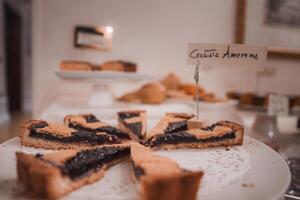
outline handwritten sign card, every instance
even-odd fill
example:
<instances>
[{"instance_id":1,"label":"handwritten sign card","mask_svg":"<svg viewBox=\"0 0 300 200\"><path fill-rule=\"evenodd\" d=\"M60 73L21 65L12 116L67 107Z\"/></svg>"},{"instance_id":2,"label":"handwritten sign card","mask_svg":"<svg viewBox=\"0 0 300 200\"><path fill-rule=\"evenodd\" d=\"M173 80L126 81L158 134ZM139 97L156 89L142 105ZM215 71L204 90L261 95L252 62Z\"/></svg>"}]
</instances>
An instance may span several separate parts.
<instances>
[{"instance_id":1,"label":"handwritten sign card","mask_svg":"<svg viewBox=\"0 0 300 200\"><path fill-rule=\"evenodd\" d=\"M247 67L258 71L262 71L265 61L266 63L267 51L267 47L265 46L252 45L230 44L219 44L197 43L189 43L188 46L188 65L196 65L198 59L200 65L205 66L230 66Z\"/></svg>"}]
</instances>

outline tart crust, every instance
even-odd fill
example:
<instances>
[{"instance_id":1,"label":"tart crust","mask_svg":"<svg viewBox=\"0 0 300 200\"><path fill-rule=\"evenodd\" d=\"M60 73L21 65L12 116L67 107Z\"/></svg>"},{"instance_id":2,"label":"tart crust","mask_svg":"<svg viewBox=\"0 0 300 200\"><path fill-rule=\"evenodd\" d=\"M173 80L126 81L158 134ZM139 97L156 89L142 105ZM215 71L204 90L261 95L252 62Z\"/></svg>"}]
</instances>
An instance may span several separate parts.
<instances>
[{"instance_id":1,"label":"tart crust","mask_svg":"<svg viewBox=\"0 0 300 200\"><path fill-rule=\"evenodd\" d=\"M40 197L44 197L50 199L56 199L67 194L68 193L81 187L86 184L90 184L99 180L104 176L106 170L111 166L123 160L127 159L129 155L113 160L111 162L103 164L100 168L98 168L77 179L72 179L67 175L62 173L58 166L68 159L73 157L80 151L70 150L66 150L58 152L55 153L45 154L42 159L40 159L34 155L21 152L16 152L17 162L17 175L18 179L25 187L28 192L35 196Z\"/></svg>"},{"instance_id":2,"label":"tart crust","mask_svg":"<svg viewBox=\"0 0 300 200\"><path fill-rule=\"evenodd\" d=\"M94 115L90 113L86 113L88 114L69 115L65 116L64 119L64 124L69 127L79 130L83 130L95 132L98 132L99 129L104 132L105 132L110 135L114 135L121 139L122 140L126 140L130 139L130 136L125 132L120 129L120 128L112 126L108 123L98 120L95 115ZM111 133L106 129L110 129L112 130L110 131L114 133ZM91 121L88 120L90 119Z\"/></svg>"},{"instance_id":3,"label":"tart crust","mask_svg":"<svg viewBox=\"0 0 300 200\"><path fill-rule=\"evenodd\" d=\"M145 200L154 200L158 198L158 196L160 200L183 200L181 199L190 200L195 200L200 182L203 175L202 171L193 172L185 170L179 167L177 163L172 160L168 158L153 154L150 149L138 144L134 143L131 146L131 159L134 166L133 171L134 175L137 166L142 172L139 177L133 175L140 193L140 199Z\"/></svg>"},{"instance_id":4,"label":"tart crust","mask_svg":"<svg viewBox=\"0 0 300 200\"><path fill-rule=\"evenodd\" d=\"M31 120L21 125L22 130L19 136L21 140L21 144L24 146L40 148L57 150L62 149L82 149L103 146L117 146L121 145L121 141L117 138L113 136L108 135L102 132L96 133L96 135L103 135L107 140L102 143L96 144L85 142L62 142L49 140L41 138L31 137L30 134L34 126L45 125L40 127L36 128L35 129L42 133L48 134L53 136L57 136L62 138L71 136L72 132L76 132L76 130L66 126L49 123L45 121L41 120Z\"/></svg>"},{"instance_id":5,"label":"tart crust","mask_svg":"<svg viewBox=\"0 0 300 200\"><path fill-rule=\"evenodd\" d=\"M168 126L173 123L180 123L180 122L185 124L185 125L187 129L187 121L193 118L194 116L194 115L186 113L166 113L154 128L147 133L147 137L150 137L159 134L164 134Z\"/></svg>"},{"instance_id":6,"label":"tart crust","mask_svg":"<svg viewBox=\"0 0 300 200\"><path fill-rule=\"evenodd\" d=\"M125 132L129 134L131 138L137 141L143 141L146 135L147 125L146 115L146 111L142 110L131 110L127 111L124 111L118 112L118 126ZM140 132L136 132L131 128L130 127L131 124L136 124L138 123L141 127L141 128ZM122 115L127 115L127 117L126 118L122 118Z\"/></svg>"},{"instance_id":7,"label":"tart crust","mask_svg":"<svg viewBox=\"0 0 300 200\"><path fill-rule=\"evenodd\" d=\"M146 140L144 144L149 147L156 149L167 149L165 150L191 148L199 149L211 147L230 146L238 145L242 145L243 142L244 130L243 126L233 122L227 121L220 121L208 127L204 128L187 129L189 130L170 133L157 134L153 135ZM185 135L189 137L185 141L184 139ZM174 142L170 142L173 137Z\"/></svg>"}]
</instances>

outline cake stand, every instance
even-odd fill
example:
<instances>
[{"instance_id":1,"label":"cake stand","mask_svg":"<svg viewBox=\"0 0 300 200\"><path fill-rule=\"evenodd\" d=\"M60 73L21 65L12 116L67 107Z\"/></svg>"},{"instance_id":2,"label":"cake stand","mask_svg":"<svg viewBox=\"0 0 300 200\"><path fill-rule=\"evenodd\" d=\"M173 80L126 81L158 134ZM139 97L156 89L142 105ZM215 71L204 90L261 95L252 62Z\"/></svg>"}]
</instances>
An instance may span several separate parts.
<instances>
[{"instance_id":1,"label":"cake stand","mask_svg":"<svg viewBox=\"0 0 300 200\"><path fill-rule=\"evenodd\" d=\"M89 83L93 84L93 89L92 93L89 98L88 103L91 106L110 106L113 104L114 100L112 93L110 89L110 83L118 83L135 82L147 80L154 80L153 76L140 73L126 72L101 71L69 71L55 70L55 74L61 79L65 81L74 82L82 82Z\"/></svg>"}]
</instances>

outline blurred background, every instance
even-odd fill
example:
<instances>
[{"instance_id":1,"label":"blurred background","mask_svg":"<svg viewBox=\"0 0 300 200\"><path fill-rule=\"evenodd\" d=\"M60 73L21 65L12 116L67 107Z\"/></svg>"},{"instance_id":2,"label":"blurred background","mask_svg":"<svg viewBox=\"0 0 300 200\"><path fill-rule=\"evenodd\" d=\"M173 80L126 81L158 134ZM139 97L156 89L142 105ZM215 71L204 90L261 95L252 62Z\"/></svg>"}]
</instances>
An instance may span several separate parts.
<instances>
[{"instance_id":1,"label":"blurred background","mask_svg":"<svg viewBox=\"0 0 300 200\"><path fill-rule=\"evenodd\" d=\"M60 123L66 114L93 113L100 119L115 123L117 111L129 109L143 109L147 111L150 127L166 112L183 112L196 113L197 94L199 98L200 119L211 123L221 120L229 120L243 124L246 129L246 134L260 140L280 153L287 161L300 155L300 36L300 0L188 0L69 0L0 0L0 143L18 135L21 122L34 118ZM192 42L205 43L232 43L262 45L268 46L268 54L267 61L260 72L242 66L236 67L200 66L199 87L194 84L194 75L195 67L187 65L187 44ZM296 193L291 190L290 195Z\"/></svg>"}]
</instances>

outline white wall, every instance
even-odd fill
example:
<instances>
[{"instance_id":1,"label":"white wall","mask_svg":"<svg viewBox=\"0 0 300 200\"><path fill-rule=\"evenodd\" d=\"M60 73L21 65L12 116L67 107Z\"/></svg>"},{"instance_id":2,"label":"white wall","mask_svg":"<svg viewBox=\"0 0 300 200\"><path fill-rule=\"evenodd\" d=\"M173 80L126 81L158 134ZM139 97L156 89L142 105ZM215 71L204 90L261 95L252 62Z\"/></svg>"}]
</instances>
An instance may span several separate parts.
<instances>
[{"instance_id":1,"label":"white wall","mask_svg":"<svg viewBox=\"0 0 300 200\"><path fill-rule=\"evenodd\" d=\"M33 0L33 101L34 115L37 116L53 99L74 86L62 82L54 75L53 71L63 59L83 59L99 63L108 59L127 59L138 62L140 71L161 76L170 71L174 71L187 81L192 81L193 69L186 66L186 43L191 42L232 42L234 37L235 7L235 0L192 0L186 1L178 0L63 0ZM106 53L96 52L88 50L82 51L73 48L73 32L74 26L79 24L88 25L110 25L114 27L113 51ZM238 71L230 69L214 69L204 73L201 82L208 89L222 94L229 89L238 89L243 91L255 89L255 73ZM267 90L273 85L279 86L275 90L287 92L300 93L299 87L290 88L289 82L299 84L300 82L290 70L295 70L299 75L300 69L299 62L291 62L282 61L269 63L278 70L274 80L261 80L266 84L260 90ZM285 78L281 77L281 72L285 74ZM83 91L85 86L80 86ZM288 82L283 85L283 81ZM281 66L285 65L284 70Z\"/></svg>"}]
</instances>

